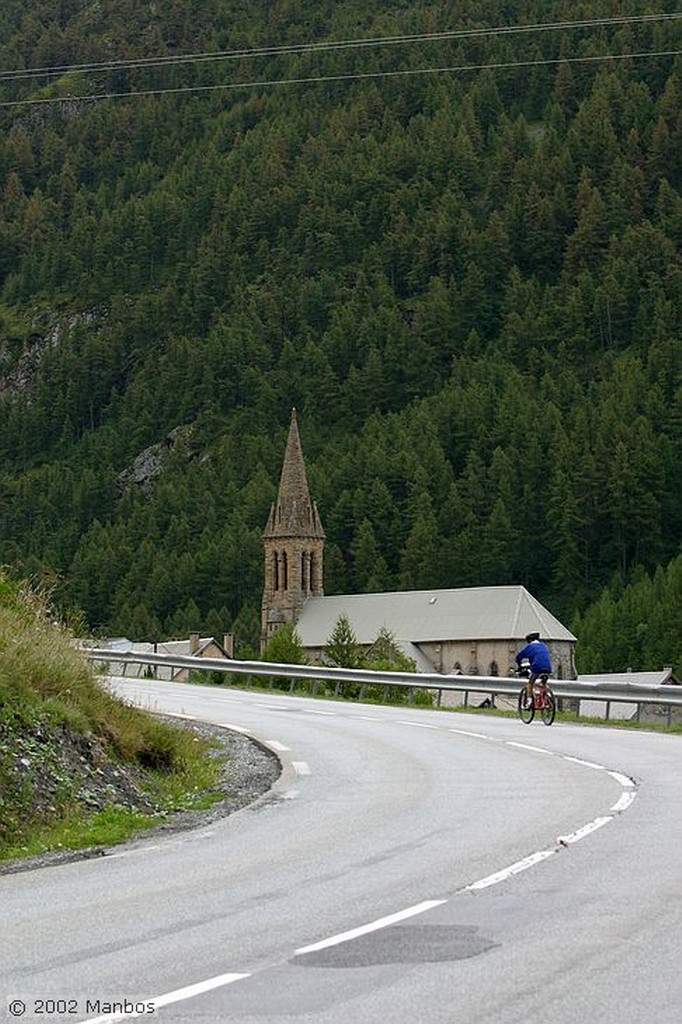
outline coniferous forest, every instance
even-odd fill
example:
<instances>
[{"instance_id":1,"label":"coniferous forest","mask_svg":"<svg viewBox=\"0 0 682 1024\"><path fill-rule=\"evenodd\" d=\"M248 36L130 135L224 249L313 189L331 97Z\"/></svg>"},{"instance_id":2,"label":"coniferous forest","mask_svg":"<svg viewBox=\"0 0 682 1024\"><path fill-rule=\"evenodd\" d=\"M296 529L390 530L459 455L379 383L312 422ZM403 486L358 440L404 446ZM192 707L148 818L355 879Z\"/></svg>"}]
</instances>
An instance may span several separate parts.
<instances>
[{"instance_id":1,"label":"coniferous forest","mask_svg":"<svg viewBox=\"0 0 682 1024\"><path fill-rule=\"evenodd\" d=\"M577 633L580 672L682 665L682 338L681 323L682 23L671 0L376 2L372 0L168 0L164 1L5 0L0 17L0 560L18 574L51 580L60 604L94 632L144 639L235 631L238 657L256 652L262 577L262 530L276 492L291 408L296 407L311 489L326 531L326 593L522 583Z\"/></svg>"}]
</instances>

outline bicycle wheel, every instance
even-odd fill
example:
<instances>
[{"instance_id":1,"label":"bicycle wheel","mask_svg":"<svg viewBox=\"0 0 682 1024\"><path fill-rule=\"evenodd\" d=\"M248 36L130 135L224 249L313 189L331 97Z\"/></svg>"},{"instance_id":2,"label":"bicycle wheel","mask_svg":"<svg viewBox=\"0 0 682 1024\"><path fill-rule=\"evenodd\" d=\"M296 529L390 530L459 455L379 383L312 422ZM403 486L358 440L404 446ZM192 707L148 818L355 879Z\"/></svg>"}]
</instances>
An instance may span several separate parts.
<instances>
[{"instance_id":1,"label":"bicycle wheel","mask_svg":"<svg viewBox=\"0 0 682 1024\"><path fill-rule=\"evenodd\" d=\"M544 700L542 710L542 718L545 725L549 726L554 722L556 713L556 702L553 692L548 688L547 688L544 695Z\"/></svg>"},{"instance_id":2,"label":"bicycle wheel","mask_svg":"<svg viewBox=\"0 0 682 1024\"><path fill-rule=\"evenodd\" d=\"M525 724L530 724L534 718L535 710L535 703L533 697L528 697L525 686L519 691L518 702L518 715Z\"/></svg>"}]
</instances>

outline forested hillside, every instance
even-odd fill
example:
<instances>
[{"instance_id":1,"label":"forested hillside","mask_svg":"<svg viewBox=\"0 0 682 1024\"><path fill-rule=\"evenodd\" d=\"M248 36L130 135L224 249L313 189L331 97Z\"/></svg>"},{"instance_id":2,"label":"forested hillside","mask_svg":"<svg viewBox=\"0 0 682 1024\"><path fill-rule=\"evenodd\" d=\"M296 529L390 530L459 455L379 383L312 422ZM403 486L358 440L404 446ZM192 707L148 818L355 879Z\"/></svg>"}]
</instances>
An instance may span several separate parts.
<instances>
[{"instance_id":1,"label":"forested hillside","mask_svg":"<svg viewBox=\"0 0 682 1024\"><path fill-rule=\"evenodd\" d=\"M6 0L0 16L0 561L22 573L55 577L60 599L96 631L147 639L235 630L238 655L255 652L262 581L262 531L276 490L290 412L296 406L311 487L326 529L325 591L336 592L521 583L580 633L579 670L682 664L682 415L681 346L682 120L682 23L671 0L389 2L308 0L168 0L164 1ZM538 25L570 22L584 25L539 31Z\"/></svg>"}]
</instances>

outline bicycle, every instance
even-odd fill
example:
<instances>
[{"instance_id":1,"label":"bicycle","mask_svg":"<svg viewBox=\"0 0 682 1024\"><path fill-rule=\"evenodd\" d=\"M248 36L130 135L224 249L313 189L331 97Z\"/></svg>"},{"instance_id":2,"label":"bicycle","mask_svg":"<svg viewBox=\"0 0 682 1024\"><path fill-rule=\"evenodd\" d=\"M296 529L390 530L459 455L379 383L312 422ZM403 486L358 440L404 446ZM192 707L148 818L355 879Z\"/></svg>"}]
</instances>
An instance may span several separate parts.
<instances>
[{"instance_id":1,"label":"bicycle","mask_svg":"<svg viewBox=\"0 0 682 1024\"><path fill-rule=\"evenodd\" d=\"M553 692L548 684L548 673L541 673L534 684L532 697L528 695L525 684L519 692L518 701L518 713L520 718L525 724L529 724L533 721L536 711L540 713L544 724L549 726L554 722L556 714L556 700ZM530 674L529 670L521 670L518 674L527 678Z\"/></svg>"}]
</instances>

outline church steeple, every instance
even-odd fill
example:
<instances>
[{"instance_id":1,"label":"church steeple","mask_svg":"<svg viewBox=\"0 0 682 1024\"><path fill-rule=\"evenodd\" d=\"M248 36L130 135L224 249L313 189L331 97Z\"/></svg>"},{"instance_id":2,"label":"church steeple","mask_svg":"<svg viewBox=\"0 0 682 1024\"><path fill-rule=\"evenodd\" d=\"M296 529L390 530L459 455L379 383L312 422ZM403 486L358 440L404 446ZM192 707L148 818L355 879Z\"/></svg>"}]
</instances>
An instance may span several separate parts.
<instances>
[{"instance_id":1,"label":"church steeple","mask_svg":"<svg viewBox=\"0 0 682 1024\"><path fill-rule=\"evenodd\" d=\"M316 505L311 502L297 422L296 411L294 407L292 414L281 474L277 502L272 505L270 515L264 533L264 538L287 537L312 537L324 539L324 535Z\"/></svg>"},{"instance_id":2,"label":"church steeple","mask_svg":"<svg viewBox=\"0 0 682 1024\"><path fill-rule=\"evenodd\" d=\"M285 623L294 624L306 600L311 596L323 596L323 549L325 536L316 505L311 501L297 423L296 410L293 408L284 457L277 499L273 505L263 534L265 561L261 643L263 647L278 627Z\"/></svg>"}]
</instances>

